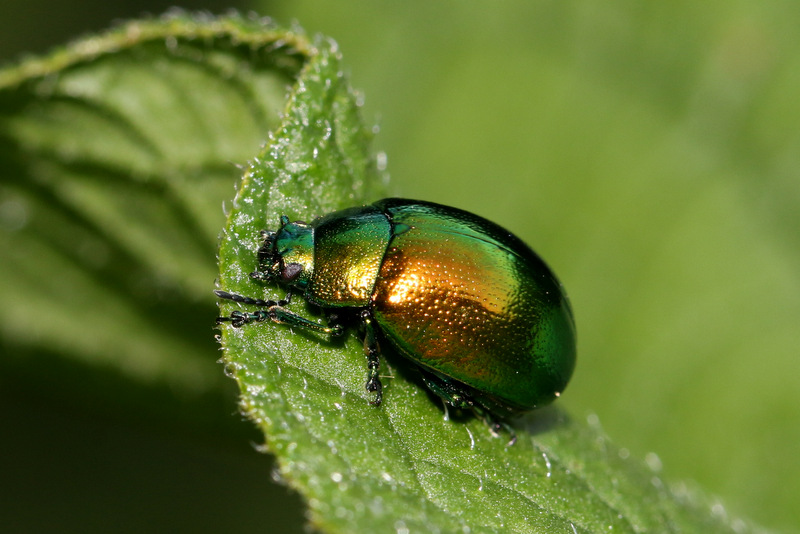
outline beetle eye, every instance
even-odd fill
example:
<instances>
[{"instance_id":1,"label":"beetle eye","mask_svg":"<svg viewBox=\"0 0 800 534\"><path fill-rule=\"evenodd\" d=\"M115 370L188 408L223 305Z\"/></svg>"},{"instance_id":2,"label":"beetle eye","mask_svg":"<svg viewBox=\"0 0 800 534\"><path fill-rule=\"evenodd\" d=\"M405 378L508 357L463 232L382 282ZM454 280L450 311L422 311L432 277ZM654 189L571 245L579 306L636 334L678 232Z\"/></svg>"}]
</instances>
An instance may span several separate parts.
<instances>
[{"instance_id":1,"label":"beetle eye","mask_svg":"<svg viewBox=\"0 0 800 534\"><path fill-rule=\"evenodd\" d=\"M296 279L303 271L303 266L298 263L290 263L286 264L282 271L281 275L284 282L288 283Z\"/></svg>"}]
</instances>

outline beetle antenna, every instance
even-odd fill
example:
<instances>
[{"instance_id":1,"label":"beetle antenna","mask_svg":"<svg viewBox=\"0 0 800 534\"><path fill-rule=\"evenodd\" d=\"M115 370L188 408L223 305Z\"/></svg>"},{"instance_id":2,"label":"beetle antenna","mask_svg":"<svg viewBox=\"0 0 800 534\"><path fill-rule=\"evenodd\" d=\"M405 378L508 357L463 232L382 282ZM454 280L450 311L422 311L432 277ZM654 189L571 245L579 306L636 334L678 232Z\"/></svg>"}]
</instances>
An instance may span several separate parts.
<instances>
[{"instance_id":1,"label":"beetle antenna","mask_svg":"<svg viewBox=\"0 0 800 534\"><path fill-rule=\"evenodd\" d=\"M220 298L244 304L262 307L285 306L289 302L286 300L277 301L258 299L245 296L220 290L214 290L215 295Z\"/></svg>"}]
</instances>

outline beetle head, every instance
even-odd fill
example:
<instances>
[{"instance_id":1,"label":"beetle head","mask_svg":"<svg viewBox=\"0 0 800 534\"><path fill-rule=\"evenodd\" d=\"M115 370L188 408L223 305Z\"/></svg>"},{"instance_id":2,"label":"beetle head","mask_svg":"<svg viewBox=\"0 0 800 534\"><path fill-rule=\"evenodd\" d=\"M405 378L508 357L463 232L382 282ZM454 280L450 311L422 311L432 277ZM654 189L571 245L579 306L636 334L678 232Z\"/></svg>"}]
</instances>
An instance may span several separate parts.
<instances>
[{"instance_id":1,"label":"beetle head","mask_svg":"<svg viewBox=\"0 0 800 534\"><path fill-rule=\"evenodd\" d=\"M288 217L282 215L280 228L275 232L266 232L262 233L264 241L258 252L258 257L261 271L257 273L253 273L254 277L273 281L300 289L305 289L310 281L313 271L314 251L314 232L311 226L301 221L289 222Z\"/></svg>"}]
</instances>

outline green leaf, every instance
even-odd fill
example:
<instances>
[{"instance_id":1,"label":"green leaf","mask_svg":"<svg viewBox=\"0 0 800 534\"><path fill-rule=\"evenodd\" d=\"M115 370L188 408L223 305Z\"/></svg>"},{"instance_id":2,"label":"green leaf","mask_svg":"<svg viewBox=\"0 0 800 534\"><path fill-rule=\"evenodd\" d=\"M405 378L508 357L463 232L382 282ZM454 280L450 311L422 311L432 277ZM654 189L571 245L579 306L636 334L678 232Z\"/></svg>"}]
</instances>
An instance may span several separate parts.
<instances>
[{"instance_id":1,"label":"green leaf","mask_svg":"<svg viewBox=\"0 0 800 534\"><path fill-rule=\"evenodd\" d=\"M241 384L241 410L264 431L265 449L277 455L280 475L308 500L313 525L327 532L703 532L748 531L746 524L715 513L704 496L684 486L669 486L652 467L627 457L627 453L614 447L597 427L574 421L554 407L535 412L515 423L519 439L514 447L491 435L482 421L459 413L449 417L420 384L407 363L389 354L383 367L385 391L382 407L372 407L364 387L367 371L361 341L355 331L338 341L270 324L221 328L227 371ZM379 180L369 153L369 136L358 119L357 100L342 76L339 56L331 42L319 41L290 97L282 125L250 167L237 194L220 247L220 286L226 290L260 298L281 299L281 289L252 281L247 274L256 270L260 230L275 228L281 215L306 221L333 210L374 200L382 191L372 189ZM322 317L297 297L290 307L308 317ZM227 301L222 304L222 315L240 307Z\"/></svg>"},{"instance_id":2,"label":"green leaf","mask_svg":"<svg viewBox=\"0 0 800 534\"><path fill-rule=\"evenodd\" d=\"M56 353L90 365L111 367L143 383L161 382L186 391L200 392L220 386L219 370L208 364L212 350L214 254L223 220L222 202L232 196L241 165L253 156L279 122L288 87L301 68L310 45L305 37L257 19L177 16L128 23L106 34L77 42L40 59L32 59L0 72L0 243L5 256L0 268L0 290L8 304L0 309L0 326L5 344L19 357L32 350Z\"/></svg>"}]
</instances>

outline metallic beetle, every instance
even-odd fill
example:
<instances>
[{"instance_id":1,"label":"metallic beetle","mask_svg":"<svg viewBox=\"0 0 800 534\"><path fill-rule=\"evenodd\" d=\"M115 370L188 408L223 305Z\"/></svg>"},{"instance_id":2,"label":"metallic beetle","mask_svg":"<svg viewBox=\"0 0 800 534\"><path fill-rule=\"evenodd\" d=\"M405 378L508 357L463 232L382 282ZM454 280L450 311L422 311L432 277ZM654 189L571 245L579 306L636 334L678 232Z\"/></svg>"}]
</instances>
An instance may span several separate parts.
<instances>
[{"instance_id":1,"label":"metallic beetle","mask_svg":"<svg viewBox=\"0 0 800 534\"><path fill-rule=\"evenodd\" d=\"M348 312L357 315L362 325L369 373L366 389L375 394L372 404L381 404L382 387L379 375L379 340L387 342L420 369L426 385L452 407L471 409L488 423L493 432L506 425L502 421L509 416L545 405L561 394L573 372L576 356L575 327L572 311L564 289L547 265L520 239L494 223L462 210L428 202L391 198L370 205L333 212L308 224L283 217L277 232L262 232L264 240L258 253L260 269L250 275L257 280L278 282L291 292L286 299L277 301L252 298L217 290L218 297L262 308L252 312L235 311L217 322L231 322L234 327L266 320L332 335L341 335L343 327L336 318ZM309 302L332 314L327 327L286 309L292 292L299 293Z\"/></svg>"}]
</instances>

